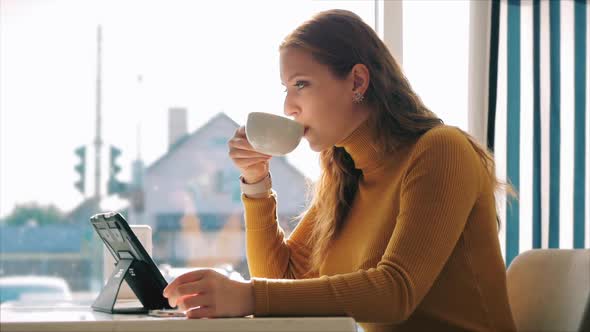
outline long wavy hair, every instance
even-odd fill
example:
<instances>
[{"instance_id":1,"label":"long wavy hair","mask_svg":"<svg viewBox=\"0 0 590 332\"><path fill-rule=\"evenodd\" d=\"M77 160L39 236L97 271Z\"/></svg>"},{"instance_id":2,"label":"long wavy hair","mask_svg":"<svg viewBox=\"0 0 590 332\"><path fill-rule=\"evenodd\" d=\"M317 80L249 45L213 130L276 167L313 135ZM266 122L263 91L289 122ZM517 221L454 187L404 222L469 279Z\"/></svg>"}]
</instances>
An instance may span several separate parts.
<instances>
[{"instance_id":1,"label":"long wavy hair","mask_svg":"<svg viewBox=\"0 0 590 332\"><path fill-rule=\"evenodd\" d=\"M298 48L309 52L315 60L329 68L335 77L343 79L348 75L355 64L364 64L368 69L371 80L362 100L372 111L367 120L378 152L385 155L393 151L398 145L417 138L433 128L442 125L443 121L427 108L411 87L398 64L373 29L354 13L344 10L330 10L319 13L305 22L288 35L280 45L280 49L289 48ZM314 187L314 194L309 207L302 215L313 211L315 219L312 235L309 239L312 250L309 274L318 272L329 246L342 229L358 188L361 171L355 168L354 162L349 154L341 147L335 146L320 152L321 175ZM496 188L503 184L496 179L493 157L487 150L468 134L464 133L488 171L489 178Z\"/></svg>"}]
</instances>

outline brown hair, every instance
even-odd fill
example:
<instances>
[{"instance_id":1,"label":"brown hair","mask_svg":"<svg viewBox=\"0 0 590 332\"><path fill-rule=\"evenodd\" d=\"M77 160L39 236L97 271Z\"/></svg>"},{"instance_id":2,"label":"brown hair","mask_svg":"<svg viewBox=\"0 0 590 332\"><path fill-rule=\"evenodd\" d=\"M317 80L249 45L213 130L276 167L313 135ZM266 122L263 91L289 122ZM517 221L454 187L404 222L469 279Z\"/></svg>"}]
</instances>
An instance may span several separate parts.
<instances>
[{"instance_id":1,"label":"brown hair","mask_svg":"<svg viewBox=\"0 0 590 332\"><path fill-rule=\"evenodd\" d=\"M373 141L381 154L387 154L394 150L398 144L415 139L431 129L443 124L442 120L427 108L413 90L398 64L373 29L354 13L344 10L330 10L319 13L301 25L285 38L279 49L298 48L309 52L315 60L329 68L335 77L344 79L348 75L355 64L365 64L370 74L370 83L364 95L364 101L373 111L367 120L373 136ZM312 235L309 239L312 250L312 256L309 274L318 271L331 242L338 234L342 228L358 188L358 183L361 171L355 168L354 162L349 154L341 147L335 146L320 153L321 176L315 185L315 192L309 208L304 214L313 209L316 218ZM477 153L488 170L490 179L495 186L501 185L495 176L493 156L471 137L465 133Z\"/></svg>"}]
</instances>

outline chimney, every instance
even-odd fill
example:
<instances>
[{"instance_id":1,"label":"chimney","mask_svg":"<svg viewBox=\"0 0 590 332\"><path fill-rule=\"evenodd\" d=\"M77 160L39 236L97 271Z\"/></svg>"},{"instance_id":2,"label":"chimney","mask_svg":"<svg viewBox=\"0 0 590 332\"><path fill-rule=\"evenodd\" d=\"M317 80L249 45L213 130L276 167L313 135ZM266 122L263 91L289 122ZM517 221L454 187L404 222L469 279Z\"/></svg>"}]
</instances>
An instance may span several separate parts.
<instances>
[{"instance_id":1,"label":"chimney","mask_svg":"<svg viewBox=\"0 0 590 332\"><path fill-rule=\"evenodd\" d=\"M186 135L188 131L187 124L187 112L186 108L180 107L170 107L169 110L168 133L169 138L168 151L182 138Z\"/></svg>"}]
</instances>

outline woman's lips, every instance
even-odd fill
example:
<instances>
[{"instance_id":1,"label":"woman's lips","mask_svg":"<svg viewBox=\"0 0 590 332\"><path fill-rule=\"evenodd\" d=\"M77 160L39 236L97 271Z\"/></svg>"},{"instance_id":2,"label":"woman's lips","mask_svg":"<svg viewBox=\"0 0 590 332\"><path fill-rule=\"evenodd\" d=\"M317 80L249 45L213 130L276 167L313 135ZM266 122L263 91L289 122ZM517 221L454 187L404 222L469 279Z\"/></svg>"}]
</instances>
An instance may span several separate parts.
<instances>
[{"instance_id":1,"label":"woman's lips","mask_svg":"<svg viewBox=\"0 0 590 332\"><path fill-rule=\"evenodd\" d=\"M305 127L304 129L304 133L303 136L306 136L309 130L309 127Z\"/></svg>"}]
</instances>

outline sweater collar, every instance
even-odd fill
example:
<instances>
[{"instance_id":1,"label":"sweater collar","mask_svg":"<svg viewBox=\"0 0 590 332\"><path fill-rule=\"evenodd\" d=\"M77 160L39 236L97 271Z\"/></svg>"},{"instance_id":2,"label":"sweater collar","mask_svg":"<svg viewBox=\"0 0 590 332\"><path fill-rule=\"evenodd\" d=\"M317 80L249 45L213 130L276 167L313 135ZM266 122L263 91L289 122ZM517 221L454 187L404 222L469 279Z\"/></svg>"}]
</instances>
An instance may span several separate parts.
<instances>
[{"instance_id":1,"label":"sweater collar","mask_svg":"<svg viewBox=\"0 0 590 332\"><path fill-rule=\"evenodd\" d=\"M383 156L376 148L374 140L371 134L371 130L367 120L360 125L346 138L336 145L338 147L343 147L352 158L355 164L355 168L359 169L365 173L374 169L383 163Z\"/></svg>"}]
</instances>

